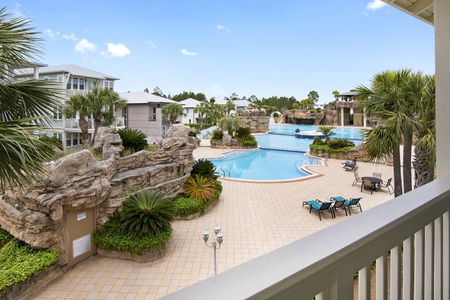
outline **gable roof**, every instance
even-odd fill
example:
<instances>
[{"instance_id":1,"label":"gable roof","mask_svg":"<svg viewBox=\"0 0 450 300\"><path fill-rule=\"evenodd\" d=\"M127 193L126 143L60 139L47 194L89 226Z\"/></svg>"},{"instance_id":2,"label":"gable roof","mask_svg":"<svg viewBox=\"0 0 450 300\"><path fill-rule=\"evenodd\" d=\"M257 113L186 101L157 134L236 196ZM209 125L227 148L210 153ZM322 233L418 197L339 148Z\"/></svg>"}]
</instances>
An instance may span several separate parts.
<instances>
[{"instance_id":1,"label":"gable roof","mask_svg":"<svg viewBox=\"0 0 450 300\"><path fill-rule=\"evenodd\" d=\"M192 98L190 98L177 102L182 105L183 105L184 108L188 108L195 107L199 105L200 101L197 100Z\"/></svg>"},{"instance_id":2,"label":"gable roof","mask_svg":"<svg viewBox=\"0 0 450 300\"><path fill-rule=\"evenodd\" d=\"M62 73L68 73L75 76L86 77L91 78L111 80L119 80L119 78L89 69L77 65L71 64L65 64L63 65L59 65L43 67L39 67L39 74ZM33 74L33 70L29 69L29 74ZM22 73L22 75L26 75L28 73L28 69L26 72Z\"/></svg>"},{"instance_id":3,"label":"gable roof","mask_svg":"<svg viewBox=\"0 0 450 300\"><path fill-rule=\"evenodd\" d=\"M176 103L178 102L169 99L148 93L144 92L130 92L128 93L119 93L120 98L121 98L127 101L127 104L138 104L157 103Z\"/></svg>"},{"instance_id":4,"label":"gable roof","mask_svg":"<svg viewBox=\"0 0 450 300\"><path fill-rule=\"evenodd\" d=\"M434 0L381 0L384 2L405 12L429 24L434 25Z\"/></svg>"}]
</instances>

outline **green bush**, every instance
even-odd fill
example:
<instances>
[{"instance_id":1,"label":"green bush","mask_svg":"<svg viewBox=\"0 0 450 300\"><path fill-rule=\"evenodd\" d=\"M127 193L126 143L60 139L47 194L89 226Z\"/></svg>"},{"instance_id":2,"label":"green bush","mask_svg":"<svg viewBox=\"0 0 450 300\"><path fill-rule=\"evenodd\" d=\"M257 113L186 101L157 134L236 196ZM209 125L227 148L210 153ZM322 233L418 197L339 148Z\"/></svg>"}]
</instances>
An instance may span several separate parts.
<instances>
[{"instance_id":1,"label":"green bush","mask_svg":"<svg viewBox=\"0 0 450 300\"><path fill-rule=\"evenodd\" d=\"M100 230L94 232L94 240L98 246L104 249L109 250L128 251L134 254L138 254L142 253L146 249L157 250L162 251L165 243L166 243L170 240L172 233L172 229L170 228L162 232L155 236L149 236L135 237L128 234L122 232L114 233L107 232Z\"/></svg>"},{"instance_id":2,"label":"green bush","mask_svg":"<svg viewBox=\"0 0 450 300\"><path fill-rule=\"evenodd\" d=\"M325 141L323 141L320 137L316 136L315 136L312 144L315 145L327 145Z\"/></svg>"},{"instance_id":3,"label":"green bush","mask_svg":"<svg viewBox=\"0 0 450 300\"><path fill-rule=\"evenodd\" d=\"M215 191L214 195L210 201L203 202L195 198L191 198L184 196L177 197L175 200L175 206L176 214L186 217L186 216L201 212L203 213L208 206L219 198L223 188L221 182L216 180L215 183Z\"/></svg>"},{"instance_id":4,"label":"green bush","mask_svg":"<svg viewBox=\"0 0 450 300\"><path fill-rule=\"evenodd\" d=\"M255 137L251 135L248 136L244 138L236 137L235 138L235 139L241 142L245 147L249 147L257 145L257 141Z\"/></svg>"},{"instance_id":5,"label":"green bush","mask_svg":"<svg viewBox=\"0 0 450 300\"><path fill-rule=\"evenodd\" d=\"M20 282L37 273L38 271L46 269L57 261L60 254L56 250L47 249L43 250L39 249L35 249L28 245L16 239L13 239L4 246L0 252L0 294L5 292L7 287L11 286L16 283Z\"/></svg>"},{"instance_id":6,"label":"green bush","mask_svg":"<svg viewBox=\"0 0 450 300\"><path fill-rule=\"evenodd\" d=\"M192 129L197 129L198 128L198 124L194 123L186 123L183 125L190 127Z\"/></svg>"},{"instance_id":7,"label":"green bush","mask_svg":"<svg viewBox=\"0 0 450 300\"><path fill-rule=\"evenodd\" d=\"M42 135L39 137L39 141L40 140L48 145L53 146L55 146L62 150L63 148L62 141L56 137L54 136L51 137L46 135Z\"/></svg>"},{"instance_id":8,"label":"green bush","mask_svg":"<svg viewBox=\"0 0 450 300\"><path fill-rule=\"evenodd\" d=\"M5 231L7 230L0 229L0 248L5 244L14 238L13 237L9 232Z\"/></svg>"},{"instance_id":9,"label":"green bush","mask_svg":"<svg viewBox=\"0 0 450 300\"><path fill-rule=\"evenodd\" d=\"M251 136L251 129L248 127L238 127L235 132L235 137L236 137L244 139L250 136Z\"/></svg>"},{"instance_id":10,"label":"green bush","mask_svg":"<svg viewBox=\"0 0 450 300\"><path fill-rule=\"evenodd\" d=\"M215 165L210 161L205 159L200 159L195 161L193 168L191 172L191 176L200 175L204 177L216 180L219 176L216 169Z\"/></svg>"},{"instance_id":11,"label":"green bush","mask_svg":"<svg viewBox=\"0 0 450 300\"><path fill-rule=\"evenodd\" d=\"M122 203L122 231L134 237L155 236L170 229L174 217L175 209L174 203L171 198L164 197L165 195L155 191L144 190L131 196Z\"/></svg>"},{"instance_id":12,"label":"green bush","mask_svg":"<svg viewBox=\"0 0 450 300\"><path fill-rule=\"evenodd\" d=\"M337 149L349 147L354 147L355 145L353 142L347 139L343 138L337 138L333 139L328 142L328 146L332 149Z\"/></svg>"},{"instance_id":13,"label":"green bush","mask_svg":"<svg viewBox=\"0 0 450 300\"><path fill-rule=\"evenodd\" d=\"M212 134L211 141L216 140L222 140L223 136L223 132L221 130L217 129L212 132Z\"/></svg>"},{"instance_id":14,"label":"green bush","mask_svg":"<svg viewBox=\"0 0 450 300\"><path fill-rule=\"evenodd\" d=\"M139 130L135 129L125 128L118 130L118 134L119 134L122 140L122 144L126 152L128 150L134 153L145 149L148 145L148 143L145 134Z\"/></svg>"}]
</instances>

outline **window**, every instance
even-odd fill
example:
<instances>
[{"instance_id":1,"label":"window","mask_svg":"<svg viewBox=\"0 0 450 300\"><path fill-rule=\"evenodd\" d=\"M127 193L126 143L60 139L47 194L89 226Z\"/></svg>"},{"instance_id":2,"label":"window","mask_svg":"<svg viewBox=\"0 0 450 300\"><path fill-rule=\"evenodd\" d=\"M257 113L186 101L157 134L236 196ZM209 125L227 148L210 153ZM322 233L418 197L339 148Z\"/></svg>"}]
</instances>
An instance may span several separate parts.
<instances>
[{"instance_id":1,"label":"window","mask_svg":"<svg viewBox=\"0 0 450 300\"><path fill-rule=\"evenodd\" d=\"M90 90L91 90L96 87L96 81L94 80L87 80L87 89Z\"/></svg>"},{"instance_id":2,"label":"window","mask_svg":"<svg viewBox=\"0 0 450 300\"><path fill-rule=\"evenodd\" d=\"M49 76L44 76L44 80L47 81L49 80Z\"/></svg>"},{"instance_id":3,"label":"window","mask_svg":"<svg viewBox=\"0 0 450 300\"><path fill-rule=\"evenodd\" d=\"M156 107L154 107L153 106L152 111L153 120L156 121Z\"/></svg>"},{"instance_id":4,"label":"window","mask_svg":"<svg viewBox=\"0 0 450 300\"><path fill-rule=\"evenodd\" d=\"M78 78L73 78L72 83L72 87L74 90L78 89Z\"/></svg>"},{"instance_id":5,"label":"window","mask_svg":"<svg viewBox=\"0 0 450 300\"><path fill-rule=\"evenodd\" d=\"M113 90L113 81L104 81L104 88L107 89Z\"/></svg>"},{"instance_id":6,"label":"window","mask_svg":"<svg viewBox=\"0 0 450 300\"><path fill-rule=\"evenodd\" d=\"M67 89L72 89L72 79L70 76L67 82Z\"/></svg>"},{"instance_id":7,"label":"window","mask_svg":"<svg viewBox=\"0 0 450 300\"><path fill-rule=\"evenodd\" d=\"M79 81L79 88L80 90L84 90L85 88L85 80L84 78L80 78Z\"/></svg>"},{"instance_id":8,"label":"window","mask_svg":"<svg viewBox=\"0 0 450 300\"><path fill-rule=\"evenodd\" d=\"M61 120L63 119L63 115L62 113L63 107L61 106L55 106L54 109L54 116L53 116L55 120Z\"/></svg>"},{"instance_id":9,"label":"window","mask_svg":"<svg viewBox=\"0 0 450 300\"><path fill-rule=\"evenodd\" d=\"M62 75L57 75L57 82L63 82L63 80L64 76Z\"/></svg>"}]
</instances>

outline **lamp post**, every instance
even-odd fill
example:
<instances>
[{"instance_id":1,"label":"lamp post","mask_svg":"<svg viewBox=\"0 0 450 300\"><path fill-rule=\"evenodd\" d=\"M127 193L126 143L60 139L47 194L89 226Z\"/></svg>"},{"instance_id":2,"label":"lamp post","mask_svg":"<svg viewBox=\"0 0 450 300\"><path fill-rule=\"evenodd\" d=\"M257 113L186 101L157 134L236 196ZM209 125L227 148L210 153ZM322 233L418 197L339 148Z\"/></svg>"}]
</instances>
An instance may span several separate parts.
<instances>
[{"instance_id":1,"label":"lamp post","mask_svg":"<svg viewBox=\"0 0 450 300\"><path fill-rule=\"evenodd\" d=\"M221 229L217 224L214 228L215 239L214 239L209 246L207 242L209 238L209 233L207 229L203 232L203 239L205 243L206 247L213 248L214 252L214 274L217 275L217 266L216 253L216 249L220 249L221 245L223 241L223 236L221 232Z\"/></svg>"}]
</instances>

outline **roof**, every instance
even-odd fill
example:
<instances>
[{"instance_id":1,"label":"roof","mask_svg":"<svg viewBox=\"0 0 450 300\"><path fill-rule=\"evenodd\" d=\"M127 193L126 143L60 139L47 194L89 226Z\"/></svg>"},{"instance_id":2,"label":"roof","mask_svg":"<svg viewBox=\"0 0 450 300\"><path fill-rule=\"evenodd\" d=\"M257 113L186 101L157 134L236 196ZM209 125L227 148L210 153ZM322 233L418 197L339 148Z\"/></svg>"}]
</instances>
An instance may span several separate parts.
<instances>
[{"instance_id":1,"label":"roof","mask_svg":"<svg viewBox=\"0 0 450 300\"><path fill-rule=\"evenodd\" d=\"M251 102L247 100L235 100L233 101L235 105L235 106L242 107L247 107Z\"/></svg>"},{"instance_id":2,"label":"roof","mask_svg":"<svg viewBox=\"0 0 450 300\"><path fill-rule=\"evenodd\" d=\"M434 25L434 0L381 0L384 2L405 12L429 24Z\"/></svg>"},{"instance_id":3,"label":"roof","mask_svg":"<svg viewBox=\"0 0 450 300\"><path fill-rule=\"evenodd\" d=\"M350 92L341 93L337 96L353 96L358 95L358 93L354 91L350 91Z\"/></svg>"},{"instance_id":4,"label":"roof","mask_svg":"<svg viewBox=\"0 0 450 300\"><path fill-rule=\"evenodd\" d=\"M73 64L65 64L63 65L59 65L44 67L39 68L39 74L63 73L70 73L71 75L85 77L100 79L117 80L121 79L116 77L102 73ZM33 70L29 70L30 74L33 74ZM23 75L27 73L27 72L21 74Z\"/></svg>"},{"instance_id":5,"label":"roof","mask_svg":"<svg viewBox=\"0 0 450 300\"><path fill-rule=\"evenodd\" d=\"M130 92L128 93L119 93L120 98L121 98L127 101L127 104L138 104L157 103L176 103L178 102L168 99L159 96L144 92Z\"/></svg>"},{"instance_id":6,"label":"roof","mask_svg":"<svg viewBox=\"0 0 450 300\"><path fill-rule=\"evenodd\" d=\"M198 106L201 101L195 100L197 99L190 98L177 102L182 105L184 105L182 106L186 108L190 107L194 107Z\"/></svg>"}]
</instances>

